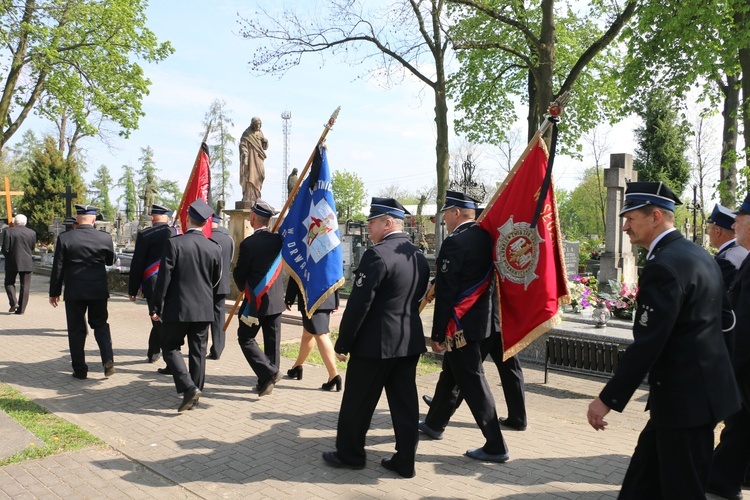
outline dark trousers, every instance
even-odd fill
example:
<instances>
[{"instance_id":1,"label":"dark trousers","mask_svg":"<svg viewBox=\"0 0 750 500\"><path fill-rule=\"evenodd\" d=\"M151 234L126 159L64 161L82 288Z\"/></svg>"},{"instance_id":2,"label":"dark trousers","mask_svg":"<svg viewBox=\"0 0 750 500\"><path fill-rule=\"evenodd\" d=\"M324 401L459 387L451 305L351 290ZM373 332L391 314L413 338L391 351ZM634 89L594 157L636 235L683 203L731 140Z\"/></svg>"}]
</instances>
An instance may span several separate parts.
<instances>
[{"instance_id":1,"label":"dark trousers","mask_svg":"<svg viewBox=\"0 0 750 500\"><path fill-rule=\"evenodd\" d=\"M163 324L162 331L162 351L167 367L171 369L176 389L179 394L189 389L195 387L202 391L204 386L207 342L209 322L168 322ZM188 343L188 355L189 363L187 369L180 348L184 343L186 336Z\"/></svg>"},{"instance_id":2,"label":"dark trousers","mask_svg":"<svg viewBox=\"0 0 750 500\"><path fill-rule=\"evenodd\" d=\"M438 381L441 391L436 390L435 396L425 419L427 426L435 430L443 431L455 410L459 391L468 404L474 418L486 440L483 450L489 454L503 454L509 452L506 445L499 426L494 400L484 374L482 362L481 342L468 341L466 346L444 353L443 368Z\"/></svg>"},{"instance_id":3,"label":"dark trousers","mask_svg":"<svg viewBox=\"0 0 750 500\"><path fill-rule=\"evenodd\" d=\"M73 369L75 373L84 374L88 373L88 367L85 361L85 342L88 331L87 326L86 315L88 312L88 324L94 332L94 336L100 351L101 359L103 364L109 361L113 361L113 352L110 328L108 322L107 298L103 300L64 300L65 306L69 344Z\"/></svg>"},{"instance_id":4,"label":"dark trousers","mask_svg":"<svg viewBox=\"0 0 750 500\"><path fill-rule=\"evenodd\" d=\"M11 308L15 307L19 308L15 311L19 314L24 314L28 302L31 279L31 272L19 272L6 269L4 284ZM18 275L20 279L20 292L17 299L15 287L16 275Z\"/></svg>"},{"instance_id":5,"label":"dark trousers","mask_svg":"<svg viewBox=\"0 0 750 500\"><path fill-rule=\"evenodd\" d=\"M710 484L720 487L722 491L740 493L746 470L750 461L750 414L744 405L742 409L737 413L725 419L725 428L721 431L720 442L714 451L710 477Z\"/></svg>"},{"instance_id":6,"label":"dark trousers","mask_svg":"<svg viewBox=\"0 0 750 500\"><path fill-rule=\"evenodd\" d=\"M216 294L214 297L214 320L211 324L211 338L212 344L210 349L210 353L214 358L218 359L223 352L225 345L225 332L223 327L225 322L226 313L225 306L225 294Z\"/></svg>"},{"instance_id":7,"label":"dark trousers","mask_svg":"<svg viewBox=\"0 0 750 500\"><path fill-rule=\"evenodd\" d=\"M411 475L414 471L415 458L418 441L418 425L419 415L416 382L416 367L420 355L388 359L375 359L352 355L347 367L345 387L340 409L337 428L336 447L339 458L346 463L356 465L363 465L366 459L365 444L366 435L370 427L372 416L383 391L385 388L395 434L396 450L392 463L402 474Z\"/></svg>"},{"instance_id":8,"label":"dark trousers","mask_svg":"<svg viewBox=\"0 0 750 500\"><path fill-rule=\"evenodd\" d=\"M525 388L522 369L519 360L514 356L505 361L501 361L503 356L499 332L493 332L490 337L480 343L480 351L483 362L489 354L497 368L499 373L508 411L508 422L522 426L527 425L527 420L525 404ZM434 393L431 407L435 407L428 426L434 430L443 431L447 426L451 417L462 402L463 398L452 377L441 373ZM446 369L445 357L442 370Z\"/></svg>"},{"instance_id":9,"label":"dark trousers","mask_svg":"<svg viewBox=\"0 0 750 500\"><path fill-rule=\"evenodd\" d=\"M714 424L691 428L677 429L659 429L649 420L641 433L629 466L618 498L639 500L658 499L705 499L704 491L707 484L710 470L714 436L713 432Z\"/></svg>"},{"instance_id":10,"label":"dark trousers","mask_svg":"<svg viewBox=\"0 0 750 500\"><path fill-rule=\"evenodd\" d=\"M279 372L280 345L280 332L281 314L276 315L264 316L259 317L259 323L250 327L240 320L238 330L238 342L245 357L257 377L259 386L263 384ZM263 332L264 350L261 350L255 339L261 328Z\"/></svg>"},{"instance_id":11,"label":"dark trousers","mask_svg":"<svg viewBox=\"0 0 750 500\"><path fill-rule=\"evenodd\" d=\"M148 360L152 360L155 356L161 352L161 341L162 323L159 321L155 321L151 320L152 327L149 335L147 355ZM151 298L147 296L147 301L150 315L156 309L152 305Z\"/></svg>"}]
</instances>

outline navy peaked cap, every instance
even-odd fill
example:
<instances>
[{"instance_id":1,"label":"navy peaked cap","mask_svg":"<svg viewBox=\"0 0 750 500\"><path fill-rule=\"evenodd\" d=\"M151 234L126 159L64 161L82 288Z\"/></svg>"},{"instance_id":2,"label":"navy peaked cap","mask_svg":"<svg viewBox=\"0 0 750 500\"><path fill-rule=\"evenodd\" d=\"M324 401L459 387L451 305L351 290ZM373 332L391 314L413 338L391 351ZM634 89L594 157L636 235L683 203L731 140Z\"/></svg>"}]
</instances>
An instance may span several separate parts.
<instances>
[{"instance_id":1,"label":"navy peaked cap","mask_svg":"<svg viewBox=\"0 0 750 500\"><path fill-rule=\"evenodd\" d=\"M188 207L188 215L195 220L201 222L205 223L207 219L211 217L213 213L213 209L202 199L197 199Z\"/></svg>"},{"instance_id":2,"label":"navy peaked cap","mask_svg":"<svg viewBox=\"0 0 750 500\"><path fill-rule=\"evenodd\" d=\"M457 191L447 190L444 204L440 211L444 211L450 208L467 208L476 210L478 205L479 201L464 193Z\"/></svg>"},{"instance_id":3,"label":"navy peaked cap","mask_svg":"<svg viewBox=\"0 0 750 500\"><path fill-rule=\"evenodd\" d=\"M750 214L750 194L748 194L745 198L741 205L738 208L738 209L733 212L736 215L745 215Z\"/></svg>"},{"instance_id":4,"label":"navy peaked cap","mask_svg":"<svg viewBox=\"0 0 750 500\"><path fill-rule=\"evenodd\" d=\"M682 203L664 182L631 182L627 184L625 196L625 203L619 215L621 216L627 212L646 206L653 205L674 212L676 205L682 205Z\"/></svg>"},{"instance_id":5,"label":"navy peaked cap","mask_svg":"<svg viewBox=\"0 0 750 500\"><path fill-rule=\"evenodd\" d=\"M262 199L258 199L252 209L252 211L262 217L270 219L274 215L278 212L269 204Z\"/></svg>"},{"instance_id":6,"label":"navy peaked cap","mask_svg":"<svg viewBox=\"0 0 750 500\"><path fill-rule=\"evenodd\" d=\"M373 196L370 207L370 213L366 219L369 220L385 215L389 215L399 219L404 219L406 215L411 215L398 201L392 198L374 197Z\"/></svg>"},{"instance_id":7,"label":"navy peaked cap","mask_svg":"<svg viewBox=\"0 0 750 500\"><path fill-rule=\"evenodd\" d=\"M731 229L735 221L735 215L727 208L719 204L715 204L712 212L707 221L723 228L727 229Z\"/></svg>"},{"instance_id":8,"label":"navy peaked cap","mask_svg":"<svg viewBox=\"0 0 750 500\"><path fill-rule=\"evenodd\" d=\"M151 214L154 215L162 215L169 214L170 210L160 205L154 204L151 207Z\"/></svg>"},{"instance_id":9,"label":"navy peaked cap","mask_svg":"<svg viewBox=\"0 0 750 500\"><path fill-rule=\"evenodd\" d=\"M97 207L92 205L88 205L76 204L75 207L77 215L96 215L100 209Z\"/></svg>"}]
</instances>

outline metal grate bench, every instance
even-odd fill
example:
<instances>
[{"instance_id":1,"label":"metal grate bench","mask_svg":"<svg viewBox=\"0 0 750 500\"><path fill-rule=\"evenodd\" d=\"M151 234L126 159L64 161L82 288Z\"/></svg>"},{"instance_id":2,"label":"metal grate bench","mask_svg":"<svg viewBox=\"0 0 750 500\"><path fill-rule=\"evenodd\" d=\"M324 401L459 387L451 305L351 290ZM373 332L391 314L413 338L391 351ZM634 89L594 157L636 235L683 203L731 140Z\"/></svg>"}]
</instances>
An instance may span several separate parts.
<instances>
[{"instance_id":1,"label":"metal grate bench","mask_svg":"<svg viewBox=\"0 0 750 500\"><path fill-rule=\"evenodd\" d=\"M594 376L606 377L615 371L623 354L625 349L616 343L604 342L558 336L548 336L546 343L546 351L544 375L544 384L548 382L548 370L552 369L569 372L586 374Z\"/></svg>"}]
</instances>

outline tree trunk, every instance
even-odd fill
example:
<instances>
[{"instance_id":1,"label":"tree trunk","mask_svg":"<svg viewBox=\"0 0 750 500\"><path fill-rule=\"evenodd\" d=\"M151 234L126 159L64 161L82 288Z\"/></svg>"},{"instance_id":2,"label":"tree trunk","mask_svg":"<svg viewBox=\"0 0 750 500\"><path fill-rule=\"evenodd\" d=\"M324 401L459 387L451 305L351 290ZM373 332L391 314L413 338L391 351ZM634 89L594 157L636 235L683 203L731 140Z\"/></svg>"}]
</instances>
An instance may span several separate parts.
<instances>
[{"instance_id":1,"label":"tree trunk","mask_svg":"<svg viewBox=\"0 0 750 500\"><path fill-rule=\"evenodd\" d=\"M738 115L740 92L738 85L739 79L737 75L727 75L727 85L720 84L724 98L724 103L722 112L723 120L720 178L720 203L726 207L734 207L736 203L737 177L737 163Z\"/></svg>"}]
</instances>

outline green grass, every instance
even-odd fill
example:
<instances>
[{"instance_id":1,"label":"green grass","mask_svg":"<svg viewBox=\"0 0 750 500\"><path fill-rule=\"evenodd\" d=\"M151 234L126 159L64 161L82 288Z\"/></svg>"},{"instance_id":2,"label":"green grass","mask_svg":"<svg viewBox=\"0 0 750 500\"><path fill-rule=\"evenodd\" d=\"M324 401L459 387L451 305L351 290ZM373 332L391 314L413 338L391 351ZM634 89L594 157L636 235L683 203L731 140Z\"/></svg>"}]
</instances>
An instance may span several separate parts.
<instances>
[{"instance_id":1,"label":"green grass","mask_svg":"<svg viewBox=\"0 0 750 500\"><path fill-rule=\"evenodd\" d=\"M0 384L0 408L12 418L17 421L43 442L40 446L31 442L28 448L10 457L0 460L0 466L21 462L25 460L42 458L52 455L92 447L105 445L105 443L77 426L65 420L50 413L45 409L32 401L24 397L20 392L5 384Z\"/></svg>"},{"instance_id":2,"label":"green grass","mask_svg":"<svg viewBox=\"0 0 750 500\"><path fill-rule=\"evenodd\" d=\"M428 353L421 356L417 368L417 376L433 373L441 370L442 362L440 358L432 356ZM299 353L299 342L281 343L281 354L282 356L296 360ZM324 364L319 352L315 347L305 362L323 366ZM338 335L338 331L334 329L330 334L332 343L335 344ZM337 366L338 370L346 370L346 362L337 361Z\"/></svg>"}]
</instances>

